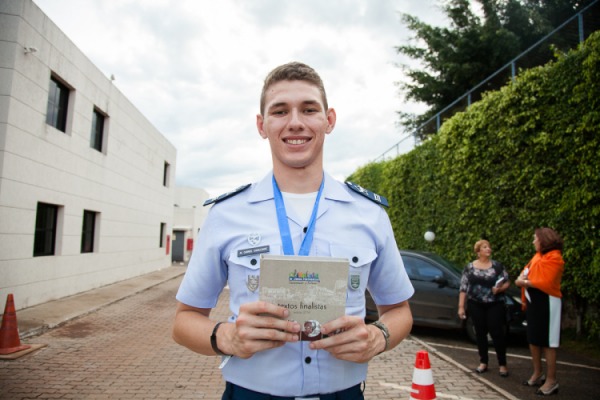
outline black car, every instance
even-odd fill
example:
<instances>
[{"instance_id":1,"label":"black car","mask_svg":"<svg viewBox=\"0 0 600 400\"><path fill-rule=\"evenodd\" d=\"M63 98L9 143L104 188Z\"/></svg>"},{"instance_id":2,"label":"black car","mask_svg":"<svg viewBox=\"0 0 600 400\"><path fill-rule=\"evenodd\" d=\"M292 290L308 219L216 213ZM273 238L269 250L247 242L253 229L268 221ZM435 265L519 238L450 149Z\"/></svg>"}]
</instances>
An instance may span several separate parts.
<instances>
[{"instance_id":1,"label":"black car","mask_svg":"<svg viewBox=\"0 0 600 400\"><path fill-rule=\"evenodd\" d=\"M471 340L475 342L475 333L472 321L467 310L467 320L461 320L458 316L458 304L460 281L463 270L436 254L416 251L400 250L406 271L415 289L415 293L409 301L415 326L421 326L450 329L464 329ZM520 290L512 285L507 291L505 295L509 333L524 333L526 327L524 314L521 308ZM367 314L365 319L369 322L377 319L377 309L369 293L367 293Z\"/></svg>"}]
</instances>

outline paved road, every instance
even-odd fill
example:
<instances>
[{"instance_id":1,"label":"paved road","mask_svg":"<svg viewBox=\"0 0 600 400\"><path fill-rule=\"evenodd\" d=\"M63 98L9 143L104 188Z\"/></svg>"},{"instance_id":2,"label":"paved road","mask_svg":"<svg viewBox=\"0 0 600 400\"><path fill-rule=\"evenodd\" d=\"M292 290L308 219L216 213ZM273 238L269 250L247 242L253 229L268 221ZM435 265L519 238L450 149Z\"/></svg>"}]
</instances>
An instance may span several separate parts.
<instances>
[{"instance_id":1,"label":"paved road","mask_svg":"<svg viewBox=\"0 0 600 400\"><path fill-rule=\"evenodd\" d=\"M116 302L39 335L27 339L26 343L44 343L46 347L13 361L0 361L0 399L178 399L220 399L224 384L218 369L219 358L197 355L175 344L170 336L175 306L174 295L182 278L178 277ZM395 349L376 358L370 365L365 395L367 399L387 400L408 399L411 385L416 351L429 348L412 337ZM437 396L441 399L515 399L515 397L488 383L431 348L430 357ZM225 320L227 313L227 296L225 291L212 315L214 319Z\"/></svg>"},{"instance_id":2,"label":"paved road","mask_svg":"<svg viewBox=\"0 0 600 400\"><path fill-rule=\"evenodd\" d=\"M551 398L558 400L563 399L594 400L600 398L600 360L591 358L585 355L569 352L563 348L559 348L557 374L560 387L559 394ZM527 400L541 399L534 394L535 390L520 384L523 380L528 379L531 373L531 359L525 337L514 337L509 341L508 352L508 364L511 375L507 378L502 378L498 375L496 358L492 347L490 347L490 370L482 376L520 399ZM423 328L413 328L413 334L434 348L465 366L472 368L478 366L478 358L476 346L467 340L465 335L457 331L446 331Z\"/></svg>"}]
</instances>

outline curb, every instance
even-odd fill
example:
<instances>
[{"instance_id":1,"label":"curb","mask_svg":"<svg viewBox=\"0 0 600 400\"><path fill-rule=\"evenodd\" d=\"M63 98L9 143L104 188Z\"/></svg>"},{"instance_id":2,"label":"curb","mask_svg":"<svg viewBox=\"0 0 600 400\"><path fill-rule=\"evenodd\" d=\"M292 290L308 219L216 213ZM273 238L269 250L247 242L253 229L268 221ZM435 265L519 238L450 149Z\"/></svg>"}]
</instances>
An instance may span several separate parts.
<instances>
[{"instance_id":1,"label":"curb","mask_svg":"<svg viewBox=\"0 0 600 400\"><path fill-rule=\"evenodd\" d=\"M68 322L89 314L114 303L142 292L160 284L179 277L185 273L186 267L173 265L165 268L88 291L23 309L18 311L18 324L21 338L28 338L40 335L51 329L58 327Z\"/></svg>"}]
</instances>

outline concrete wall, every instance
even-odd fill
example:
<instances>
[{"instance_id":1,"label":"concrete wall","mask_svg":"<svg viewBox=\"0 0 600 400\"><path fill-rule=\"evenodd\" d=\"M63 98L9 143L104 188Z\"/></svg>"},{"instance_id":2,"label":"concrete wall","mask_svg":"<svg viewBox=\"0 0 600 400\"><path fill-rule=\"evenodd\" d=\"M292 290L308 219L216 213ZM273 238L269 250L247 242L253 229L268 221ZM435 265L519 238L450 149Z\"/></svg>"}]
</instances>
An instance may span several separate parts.
<instances>
[{"instance_id":1,"label":"concrete wall","mask_svg":"<svg viewBox=\"0 0 600 400\"><path fill-rule=\"evenodd\" d=\"M19 309L81 292L163 268L171 265L171 256L167 252L166 236L172 234L176 149L121 93L32 1L27 0L0 1L0 305L9 293L14 293L16 309ZM33 257L37 205L39 201L60 206L55 255ZM66 133L45 124L51 73L55 74L71 88ZM84 209L99 212L95 249L92 253L81 253L82 218ZM102 153L90 147L91 122L94 106L106 114L105 142ZM162 185L165 162L170 165L167 185ZM162 248L159 239L161 223L166 224ZM26 53L25 47L35 47L38 51Z\"/></svg>"},{"instance_id":2,"label":"concrete wall","mask_svg":"<svg viewBox=\"0 0 600 400\"><path fill-rule=\"evenodd\" d=\"M175 190L173 230L173 239L177 235L185 235L182 239L186 244L183 253L183 260L173 260L176 261L188 262L191 255L192 250L187 247L187 243L188 239L192 239L194 247L195 246L199 230L203 223L210 207L203 207L203 202L209 198L208 193L202 189L187 187L176 187ZM174 243L172 253L174 257L178 254Z\"/></svg>"}]
</instances>

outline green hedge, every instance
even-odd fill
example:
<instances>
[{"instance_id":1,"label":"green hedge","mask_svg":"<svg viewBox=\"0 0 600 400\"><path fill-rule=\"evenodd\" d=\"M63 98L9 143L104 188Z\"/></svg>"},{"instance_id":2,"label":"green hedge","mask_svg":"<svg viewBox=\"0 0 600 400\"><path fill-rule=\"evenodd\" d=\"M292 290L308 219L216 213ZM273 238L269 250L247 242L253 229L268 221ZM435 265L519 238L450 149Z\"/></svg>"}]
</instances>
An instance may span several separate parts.
<instances>
[{"instance_id":1,"label":"green hedge","mask_svg":"<svg viewBox=\"0 0 600 400\"><path fill-rule=\"evenodd\" d=\"M467 110L444 122L438 134L410 152L389 161L370 164L359 169L348 178L390 199L389 213L399 246L403 248L435 251L461 266L474 258L473 244L482 237L490 240L494 249L494 257L509 266L513 279L534 254L532 240L534 228L548 225L560 232L565 241L564 257L566 264L562 287L565 298L577 305L580 313L584 313L586 304L598 304L600 299L600 249L598 245L600 222L600 32L596 32L576 50L557 56L557 60L544 66L522 72L515 81L498 91L490 92ZM599 319L588 313L585 326L592 335L600 334ZM437 236L433 243L428 243L422 238L426 230L433 230Z\"/></svg>"}]
</instances>

